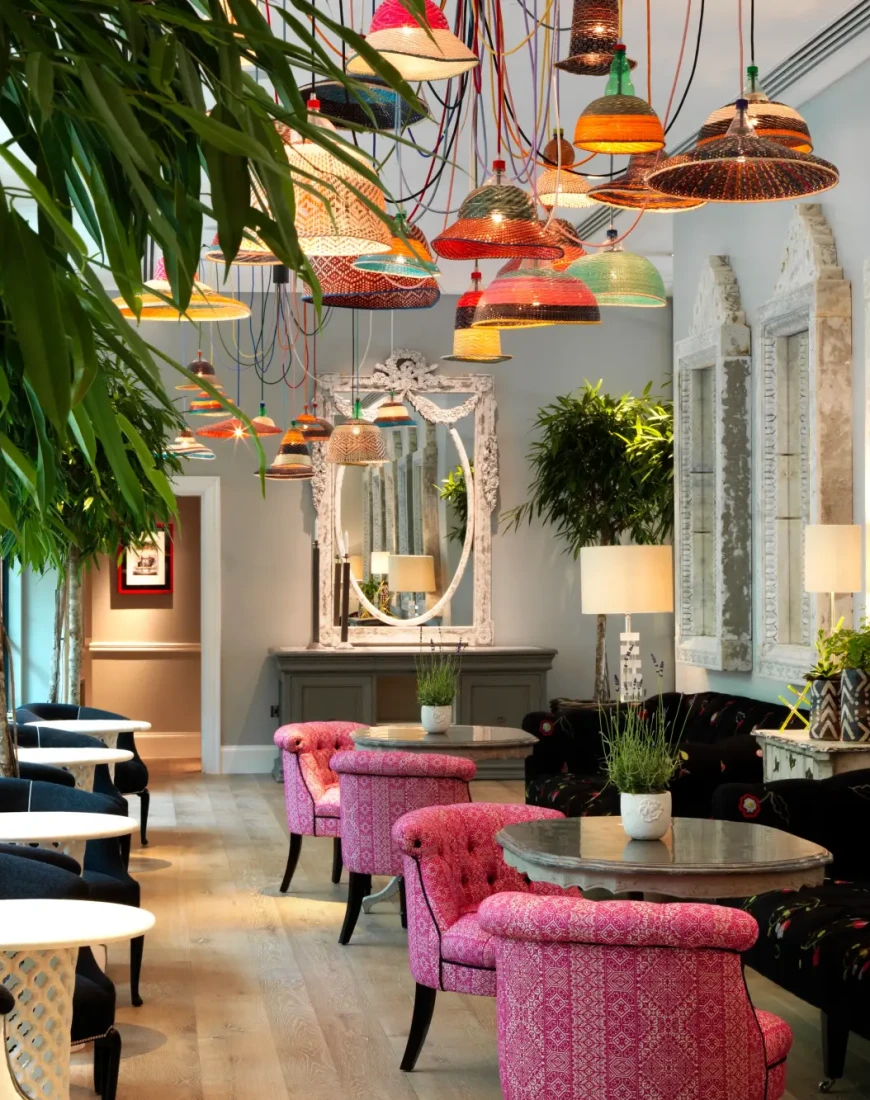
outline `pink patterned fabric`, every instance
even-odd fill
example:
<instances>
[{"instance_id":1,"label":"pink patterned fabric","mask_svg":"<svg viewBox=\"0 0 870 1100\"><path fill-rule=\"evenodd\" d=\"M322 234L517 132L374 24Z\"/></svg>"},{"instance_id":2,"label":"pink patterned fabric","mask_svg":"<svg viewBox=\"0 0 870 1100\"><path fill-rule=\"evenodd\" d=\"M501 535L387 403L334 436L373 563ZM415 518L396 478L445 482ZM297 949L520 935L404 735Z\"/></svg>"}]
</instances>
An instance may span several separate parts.
<instances>
[{"instance_id":1,"label":"pink patterned fabric","mask_svg":"<svg viewBox=\"0 0 870 1100\"><path fill-rule=\"evenodd\" d=\"M779 1018L753 1009L744 982L740 955L757 937L755 922L744 912L701 904L657 905L640 902L588 902L580 898L545 898L510 892L484 901L479 916L482 930L493 934L498 977L498 1020L500 1072L504 1100L538 1100L542 1097L592 1097L607 1100L778 1100L785 1088L784 1060L791 1045L791 1029Z\"/></svg>"},{"instance_id":2,"label":"pink patterned fabric","mask_svg":"<svg viewBox=\"0 0 870 1100\"><path fill-rule=\"evenodd\" d=\"M401 851L391 837L392 826L400 817L420 807L470 802L469 782L476 772L474 763L468 760L441 755L357 750L338 753L332 758L331 766L338 777L340 790L342 850L344 865L351 872L376 875L401 875L403 870Z\"/></svg>"},{"instance_id":3,"label":"pink patterned fabric","mask_svg":"<svg viewBox=\"0 0 870 1100\"><path fill-rule=\"evenodd\" d=\"M274 735L274 742L283 752L284 782L288 827L290 834L320 836L340 836L338 781L330 766L330 761L336 752L354 748L350 733L362 727L362 723L344 722L310 722L290 724L280 727Z\"/></svg>"},{"instance_id":4,"label":"pink patterned fabric","mask_svg":"<svg viewBox=\"0 0 870 1100\"><path fill-rule=\"evenodd\" d=\"M484 899L503 890L563 895L562 889L544 884L528 884L524 876L507 865L494 836L505 826L528 821L563 817L559 811L521 805L476 803L421 809L405 815L393 828L393 837L404 856L404 873L407 903L410 969L416 982L435 989L494 996L496 986L492 952L487 933L478 926L477 908Z\"/></svg>"}]
</instances>

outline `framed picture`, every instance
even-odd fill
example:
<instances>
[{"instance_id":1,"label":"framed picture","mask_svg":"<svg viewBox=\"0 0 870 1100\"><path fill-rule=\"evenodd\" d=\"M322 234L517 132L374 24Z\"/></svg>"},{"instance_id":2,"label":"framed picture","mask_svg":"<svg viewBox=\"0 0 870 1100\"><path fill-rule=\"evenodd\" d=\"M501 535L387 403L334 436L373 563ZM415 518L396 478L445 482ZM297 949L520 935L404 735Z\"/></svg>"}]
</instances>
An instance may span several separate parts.
<instances>
[{"instance_id":1,"label":"framed picture","mask_svg":"<svg viewBox=\"0 0 870 1100\"><path fill-rule=\"evenodd\" d=\"M172 549L173 525L158 524L158 530L137 548L120 548L120 557L118 569L118 594L167 594L173 592L173 554Z\"/></svg>"}]
</instances>

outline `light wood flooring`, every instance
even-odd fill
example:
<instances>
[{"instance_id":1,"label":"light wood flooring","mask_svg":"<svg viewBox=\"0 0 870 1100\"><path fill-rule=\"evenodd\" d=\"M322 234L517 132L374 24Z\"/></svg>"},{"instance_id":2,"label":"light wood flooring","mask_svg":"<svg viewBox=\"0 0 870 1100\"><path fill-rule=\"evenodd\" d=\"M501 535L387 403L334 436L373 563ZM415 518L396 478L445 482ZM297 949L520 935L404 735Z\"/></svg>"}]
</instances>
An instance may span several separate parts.
<instances>
[{"instance_id":1,"label":"light wood flooring","mask_svg":"<svg viewBox=\"0 0 870 1100\"><path fill-rule=\"evenodd\" d=\"M494 1000L440 993L429 1037L415 1072L405 1076L398 1067L409 1024L414 986L407 967L405 938L395 907L361 918L350 947L337 945L346 887L330 885L331 840L306 838L290 894L277 892L287 855L283 788L267 776L202 777L175 760L169 773L152 775L150 847L133 849L131 868L142 884L143 904L157 915L157 928L147 936L141 986L146 1005L139 1009L130 1007L126 951L113 945L108 968L118 986L118 1023L124 1042L118 1100L415 1100L499 1100ZM821 1066L816 1012L762 979L749 976L755 1004L784 1016L796 1032L789 1060L789 1100L816 1098ZM853 1037L841 1096L870 1099L870 1044ZM478 783L474 790L475 800L520 801L520 783ZM74 1055L72 1099L90 1098L91 1053ZM132 812L138 812L138 799L130 798Z\"/></svg>"}]
</instances>

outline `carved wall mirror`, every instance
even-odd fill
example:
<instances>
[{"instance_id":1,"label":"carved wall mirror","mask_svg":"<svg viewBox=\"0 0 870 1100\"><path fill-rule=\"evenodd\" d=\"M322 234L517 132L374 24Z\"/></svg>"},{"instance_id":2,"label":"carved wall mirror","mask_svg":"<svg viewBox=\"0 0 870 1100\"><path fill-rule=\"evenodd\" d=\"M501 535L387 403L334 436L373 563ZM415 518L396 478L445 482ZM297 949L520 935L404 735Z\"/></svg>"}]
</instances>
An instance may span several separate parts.
<instances>
[{"instance_id":1,"label":"carved wall mirror","mask_svg":"<svg viewBox=\"0 0 870 1100\"><path fill-rule=\"evenodd\" d=\"M356 645L417 643L422 636L479 645L492 644L491 597L491 515L497 501L498 475L494 388L492 375L440 376L419 352L401 349L356 384L364 418L374 421L381 406L392 397L404 404L414 424L384 428L389 458L382 466L336 467L325 462L325 445L315 444L313 489L319 524L320 558L320 642L331 647L340 643L340 627L335 621L335 562L347 553L351 564L350 643ZM326 416L338 423L352 415L351 375L327 374L318 378Z\"/></svg>"}]
</instances>

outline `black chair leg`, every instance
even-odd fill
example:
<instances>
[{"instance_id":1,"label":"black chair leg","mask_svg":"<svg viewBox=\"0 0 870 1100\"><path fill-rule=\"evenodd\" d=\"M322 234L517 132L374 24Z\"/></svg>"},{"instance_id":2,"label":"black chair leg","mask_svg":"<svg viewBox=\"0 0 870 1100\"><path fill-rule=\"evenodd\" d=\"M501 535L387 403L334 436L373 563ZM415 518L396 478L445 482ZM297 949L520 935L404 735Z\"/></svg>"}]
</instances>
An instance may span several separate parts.
<instances>
[{"instance_id":1,"label":"black chair leg","mask_svg":"<svg viewBox=\"0 0 870 1100\"><path fill-rule=\"evenodd\" d=\"M128 834L119 838L119 844L123 863L125 870L129 868L130 855L131 851L131 836Z\"/></svg>"},{"instance_id":2,"label":"black chair leg","mask_svg":"<svg viewBox=\"0 0 870 1100\"><path fill-rule=\"evenodd\" d=\"M106 1049L101 1040L96 1040L94 1044L93 1059L94 1057L93 1074L94 1092L102 1096L105 1078L105 1073Z\"/></svg>"},{"instance_id":3,"label":"black chair leg","mask_svg":"<svg viewBox=\"0 0 870 1100\"><path fill-rule=\"evenodd\" d=\"M143 1003L139 990L139 986L145 935L131 939L130 944L130 987L132 1004L136 1007L140 1007Z\"/></svg>"},{"instance_id":4,"label":"black chair leg","mask_svg":"<svg viewBox=\"0 0 870 1100\"><path fill-rule=\"evenodd\" d=\"M339 939L340 945L346 945L350 940L357 922L361 908L363 899L371 893L371 875L353 872L349 872L349 877L347 907L344 920Z\"/></svg>"},{"instance_id":5,"label":"black chair leg","mask_svg":"<svg viewBox=\"0 0 870 1100\"><path fill-rule=\"evenodd\" d=\"M333 884L339 884L343 868L342 850L340 837L335 837L333 843L333 856L332 875L331 880Z\"/></svg>"},{"instance_id":6,"label":"black chair leg","mask_svg":"<svg viewBox=\"0 0 870 1100\"><path fill-rule=\"evenodd\" d=\"M401 924L403 929L407 929L407 909L406 892L404 878L399 879L400 906Z\"/></svg>"},{"instance_id":7,"label":"black chair leg","mask_svg":"<svg viewBox=\"0 0 870 1100\"><path fill-rule=\"evenodd\" d=\"M289 852L283 880L280 887L280 892L286 893L294 874L301 850L302 838L301 834L294 834L290 834Z\"/></svg>"},{"instance_id":8,"label":"black chair leg","mask_svg":"<svg viewBox=\"0 0 870 1100\"><path fill-rule=\"evenodd\" d=\"M830 1092L838 1079L842 1078L844 1074L849 1035L848 1017L838 1014L829 1014L822 1011L821 1015L822 1031L822 1050L825 1078L819 1085L820 1092Z\"/></svg>"},{"instance_id":9,"label":"black chair leg","mask_svg":"<svg viewBox=\"0 0 870 1100\"><path fill-rule=\"evenodd\" d=\"M418 983L416 987L414 1006L410 1032L401 1065L401 1070L405 1072L413 1071L427 1036L434 1010L436 998L436 990Z\"/></svg>"},{"instance_id":10,"label":"black chair leg","mask_svg":"<svg viewBox=\"0 0 870 1100\"><path fill-rule=\"evenodd\" d=\"M140 840L143 847L148 846L147 833L147 827L150 804L150 791L146 788L137 793L140 799Z\"/></svg>"},{"instance_id":11,"label":"black chair leg","mask_svg":"<svg viewBox=\"0 0 870 1100\"><path fill-rule=\"evenodd\" d=\"M116 1100L121 1052L121 1035L113 1026L104 1036L95 1041L95 1079L97 1062L99 1058L101 1069L101 1076L100 1089L101 1100Z\"/></svg>"}]
</instances>

